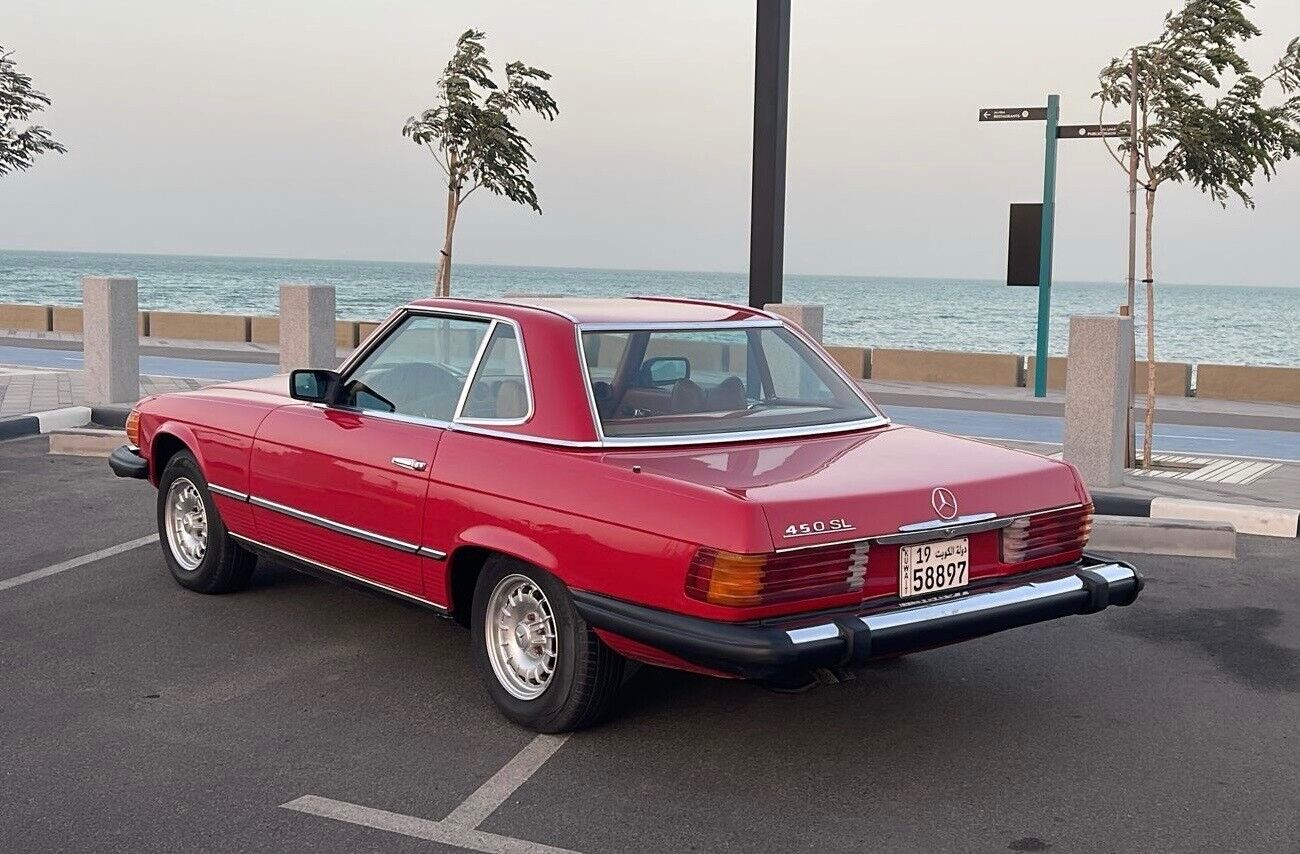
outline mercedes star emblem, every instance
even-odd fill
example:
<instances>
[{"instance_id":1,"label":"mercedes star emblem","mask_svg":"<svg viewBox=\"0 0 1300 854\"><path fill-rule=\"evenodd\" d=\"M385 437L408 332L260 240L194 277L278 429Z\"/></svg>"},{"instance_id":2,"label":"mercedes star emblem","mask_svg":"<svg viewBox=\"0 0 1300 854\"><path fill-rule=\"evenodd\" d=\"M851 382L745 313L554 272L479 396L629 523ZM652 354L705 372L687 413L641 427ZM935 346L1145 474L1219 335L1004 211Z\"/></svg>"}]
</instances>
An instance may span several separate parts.
<instances>
[{"instance_id":1,"label":"mercedes star emblem","mask_svg":"<svg viewBox=\"0 0 1300 854\"><path fill-rule=\"evenodd\" d=\"M932 492L931 501L934 509L939 518L946 520L953 520L957 514L957 502L952 492L946 488L936 487Z\"/></svg>"}]
</instances>

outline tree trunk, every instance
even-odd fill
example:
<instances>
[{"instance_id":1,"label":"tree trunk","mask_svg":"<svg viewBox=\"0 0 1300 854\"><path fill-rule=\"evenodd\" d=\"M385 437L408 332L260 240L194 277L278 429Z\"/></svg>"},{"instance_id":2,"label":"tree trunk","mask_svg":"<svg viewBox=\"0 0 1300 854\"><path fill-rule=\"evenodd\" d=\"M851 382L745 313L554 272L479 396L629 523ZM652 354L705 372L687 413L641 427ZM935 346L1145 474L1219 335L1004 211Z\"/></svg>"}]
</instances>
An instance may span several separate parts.
<instances>
[{"instance_id":1,"label":"tree trunk","mask_svg":"<svg viewBox=\"0 0 1300 854\"><path fill-rule=\"evenodd\" d=\"M1146 408L1144 421L1143 468L1151 468L1156 388L1155 324L1153 259L1152 252L1155 191L1152 187L1146 190L1145 251L1146 336L1147 383Z\"/></svg>"},{"instance_id":2,"label":"tree trunk","mask_svg":"<svg viewBox=\"0 0 1300 854\"><path fill-rule=\"evenodd\" d=\"M449 188L448 195L444 237L440 252L437 271L435 297L446 297L450 295L451 273L451 266L454 231L458 210L457 193Z\"/></svg>"}]
</instances>

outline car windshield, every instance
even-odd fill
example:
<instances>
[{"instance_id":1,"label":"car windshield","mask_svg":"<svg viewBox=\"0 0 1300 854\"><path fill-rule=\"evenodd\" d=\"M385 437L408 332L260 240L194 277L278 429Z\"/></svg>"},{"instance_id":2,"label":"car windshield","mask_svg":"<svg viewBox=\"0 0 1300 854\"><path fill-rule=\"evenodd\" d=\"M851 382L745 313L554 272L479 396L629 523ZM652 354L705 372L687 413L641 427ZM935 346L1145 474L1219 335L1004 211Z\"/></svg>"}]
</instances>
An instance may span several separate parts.
<instances>
[{"instance_id":1,"label":"car windshield","mask_svg":"<svg viewBox=\"0 0 1300 854\"><path fill-rule=\"evenodd\" d=\"M583 350L602 432L608 438L685 437L835 425L863 421L877 414L820 355L785 327L748 327L725 328L583 331Z\"/></svg>"}]
</instances>

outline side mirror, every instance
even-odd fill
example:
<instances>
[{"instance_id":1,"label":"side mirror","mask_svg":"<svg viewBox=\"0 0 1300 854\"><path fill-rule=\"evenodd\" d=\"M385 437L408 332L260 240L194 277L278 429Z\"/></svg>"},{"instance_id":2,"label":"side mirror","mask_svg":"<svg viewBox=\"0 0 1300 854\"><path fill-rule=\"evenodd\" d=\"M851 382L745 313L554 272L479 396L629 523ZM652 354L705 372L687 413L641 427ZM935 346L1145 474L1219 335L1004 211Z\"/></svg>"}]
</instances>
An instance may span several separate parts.
<instances>
[{"instance_id":1,"label":"side mirror","mask_svg":"<svg viewBox=\"0 0 1300 854\"><path fill-rule=\"evenodd\" d=\"M676 382L690 377L690 363L685 357L654 357L643 362L640 371L641 386L657 386L670 385Z\"/></svg>"},{"instance_id":2,"label":"side mirror","mask_svg":"<svg viewBox=\"0 0 1300 854\"><path fill-rule=\"evenodd\" d=\"M302 369L291 371L289 379L290 396L295 399L315 403L331 403L336 398L336 394L341 384L341 377L336 371L319 369Z\"/></svg>"}]
</instances>

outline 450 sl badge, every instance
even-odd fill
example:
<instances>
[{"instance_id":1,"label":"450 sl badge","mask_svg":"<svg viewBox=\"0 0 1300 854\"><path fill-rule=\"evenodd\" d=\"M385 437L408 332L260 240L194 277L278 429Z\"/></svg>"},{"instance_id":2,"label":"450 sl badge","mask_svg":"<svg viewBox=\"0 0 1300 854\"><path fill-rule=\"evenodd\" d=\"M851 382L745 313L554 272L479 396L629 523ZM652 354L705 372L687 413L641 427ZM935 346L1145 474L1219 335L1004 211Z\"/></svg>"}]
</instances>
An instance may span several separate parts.
<instances>
[{"instance_id":1,"label":"450 sl badge","mask_svg":"<svg viewBox=\"0 0 1300 854\"><path fill-rule=\"evenodd\" d=\"M820 520L811 522L792 524L785 529L784 537L789 538L855 530L855 526L840 517L826 520Z\"/></svg>"}]
</instances>

